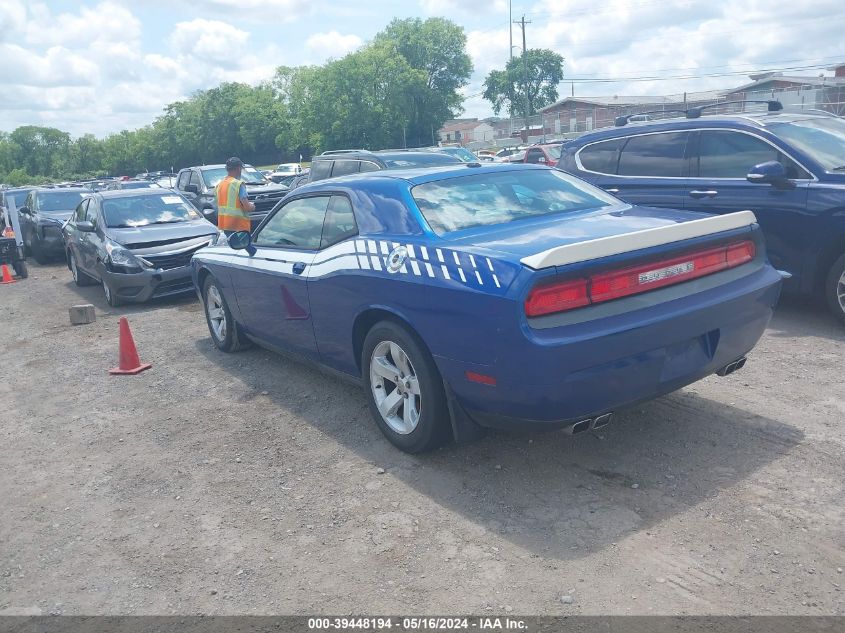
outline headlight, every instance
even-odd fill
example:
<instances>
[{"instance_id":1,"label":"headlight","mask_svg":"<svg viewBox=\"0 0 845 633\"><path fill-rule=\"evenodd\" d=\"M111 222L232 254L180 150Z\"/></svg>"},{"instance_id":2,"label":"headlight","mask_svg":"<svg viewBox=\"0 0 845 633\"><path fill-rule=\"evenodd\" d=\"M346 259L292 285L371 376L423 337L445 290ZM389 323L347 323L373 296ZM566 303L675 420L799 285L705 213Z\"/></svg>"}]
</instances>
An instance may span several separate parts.
<instances>
[{"instance_id":1,"label":"headlight","mask_svg":"<svg viewBox=\"0 0 845 633\"><path fill-rule=\"evenodd\" d=\"M142 262L133 255L128 250L113 242L106 241L106 250L108 254L108 263L118 272L139 272L142 268Z\"/></svg>"}]
</instances>

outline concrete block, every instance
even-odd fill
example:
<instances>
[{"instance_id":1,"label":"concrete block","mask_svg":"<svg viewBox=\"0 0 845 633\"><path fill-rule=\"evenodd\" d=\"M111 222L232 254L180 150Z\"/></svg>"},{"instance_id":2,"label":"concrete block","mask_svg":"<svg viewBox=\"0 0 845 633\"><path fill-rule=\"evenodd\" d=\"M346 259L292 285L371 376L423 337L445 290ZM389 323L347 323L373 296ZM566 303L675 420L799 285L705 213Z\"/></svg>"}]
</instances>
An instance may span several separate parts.
<instances>
[{"instance_id":1,"label":"concrete block","mask_svg":"<svg viewBox=\"0 0 845 633\"><path fill-rule=\"evenodd\" d=\"M74 325L87 324L94 322L96 319L94 306L91 304L80 305L72 306L69 310L70 323Z\"/></svg>"}]
</instances>

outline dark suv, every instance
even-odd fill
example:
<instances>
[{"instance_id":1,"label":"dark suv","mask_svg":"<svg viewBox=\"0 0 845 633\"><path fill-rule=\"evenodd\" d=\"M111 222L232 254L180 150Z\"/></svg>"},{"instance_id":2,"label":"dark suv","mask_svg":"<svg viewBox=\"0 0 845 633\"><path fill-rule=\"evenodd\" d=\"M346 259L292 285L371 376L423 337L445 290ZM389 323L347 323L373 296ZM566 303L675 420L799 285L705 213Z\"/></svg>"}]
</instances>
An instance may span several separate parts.
<instances>
[{"instance_id":1,"label":"dark suv","mask_svg":"<svg viewBox=\"0 0 845 633\"><path fill-rule=\"evenodd\" d=\"M566 144L558 167L599 186L631 204L646 205L721 214L747 209L754 211L766 237L771 264L792 275L784 289L824 296L832 312L845 323L845 138L845 120L822 112L786 112L774 101L766 112L702 116L702 109L692 109L682 118L630 124L622 117L615 127L586 134Z\"/></svg>"},{"instance_id":2,"label":"dark suv","mask_svg":"<svg viewBox=\"0 0 845 633\"><path fill-rule=\"evenodd\" d=\"M179 171L175 188L193 204L200 211L206 219L215 224L217 220L217 205L215 195L215 187L227 175L225 164L191 167ZM248 164L243 170L241 177L246 186L249 200L255 204L255 211L250 214L251 224L253 229L259 224L280 199L288 193L290 187L269 182L263 174Z\"/></svg>"},{"instance_id":3,"label":"dark suv","mask_svg":"<svg viewBox=\"0 0 845 633\"><path fill-rule=\"evenodd\" d=\"M397 169L461 164L462 160L445 153L422 151L389 150L372 152L365 150L335 150L325 152L313 158L308 179L294 180L293 187L320 180L353 174L388 169Z\"/></svg>"}]
</instances>

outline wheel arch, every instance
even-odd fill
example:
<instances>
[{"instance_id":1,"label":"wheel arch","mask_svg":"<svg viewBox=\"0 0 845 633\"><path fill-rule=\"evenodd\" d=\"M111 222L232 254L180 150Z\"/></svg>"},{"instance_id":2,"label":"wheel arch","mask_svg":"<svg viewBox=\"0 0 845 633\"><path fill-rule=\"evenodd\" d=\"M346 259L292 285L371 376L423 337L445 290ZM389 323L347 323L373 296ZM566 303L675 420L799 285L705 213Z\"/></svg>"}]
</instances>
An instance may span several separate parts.
<instances>
[{"instance_id":1,"label":"wheel arch","mask_svg":"<svg viewBox=\"0 0 845 633\"><path fill-rule=\"evenodd\" d=\"M823 249L817 260L817 264L815 272L813 276L812 287L813 292L817 294L824 292L825 282L832 266L840 257L845 254L845 234L841 234L829 242Z\"/></svg>"},{"instance_id":2,"label":"wheel arch","mask_svg":"<svg viewBox=\"0 0 845 633\"><path fill-rule=\"evenodd\" d=\"M361 355L365 338L375 324L381 321L391 321L405 328L430 355L431 351L409 319L393 309L386 306L371 306L361 311L356 317L353 323L352 334L353 351L355 364L360 375L362 371Z\"/></svg>"}]
</instances>

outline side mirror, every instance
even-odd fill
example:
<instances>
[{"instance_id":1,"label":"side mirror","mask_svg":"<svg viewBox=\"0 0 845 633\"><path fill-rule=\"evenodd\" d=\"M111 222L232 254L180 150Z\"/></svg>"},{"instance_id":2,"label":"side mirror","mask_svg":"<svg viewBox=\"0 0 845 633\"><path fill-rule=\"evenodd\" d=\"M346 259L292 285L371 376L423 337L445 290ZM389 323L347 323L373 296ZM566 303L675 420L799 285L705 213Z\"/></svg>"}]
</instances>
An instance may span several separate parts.
<instances>
[{"instance_id":1,"label":"side mirror","mask_svg":"<svg viewBox=\"0 0 845 633\"><path fill-rule=\"evenodd\" d=\"M776 186L789 186L791 183L787 175L786 170L783 164L777 161L769 161L753 166L746 177L749 182L757 184L768 184Z\"/></svg>"},{"instance_id":2,"label":"side mirror","mask_svg":"<svg viewBox=\"0 0 845 633\"><path fill-rule=\"evenodd\" d=\"M25 206L22 206L18 208L18 213L21 214L29 214L29 208Z\"/></svg>"},{"instance_id":3,"label":"side mirror","mask_svg":"<svg viewBox=\"0 0 845 633\"><path fill-rule=\"evenodd\" d=\"M81 232L90 233L95 232L95 227L93 223L89 221L81 221L76 223L76 228Z\"/></svg>"},{"instance_id":4,"label":"side mirror","mask_svg":"<svg viewBox=\"0 0 845 633\"><path fill-rule=\"evenodd\" d=\"M254 254L256 250L251 241L251 235L249 231L239 231L232 234L228 237L228 243L230 247L235 250L246 250L250 255Z\"/></svg>"},{"instance_id":5,"label":"side mirror","mask_svg":"<svg viewBox=\"0 0 845 633\"><path fill-rule=\"evenodd\" d=\"M184 187L184 191L188 193L199 194L199 190L197 185L193 184L189 184Z\"/></svg>"}]
</instances>

